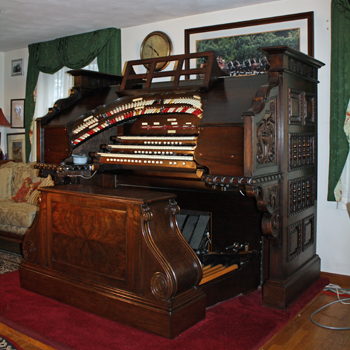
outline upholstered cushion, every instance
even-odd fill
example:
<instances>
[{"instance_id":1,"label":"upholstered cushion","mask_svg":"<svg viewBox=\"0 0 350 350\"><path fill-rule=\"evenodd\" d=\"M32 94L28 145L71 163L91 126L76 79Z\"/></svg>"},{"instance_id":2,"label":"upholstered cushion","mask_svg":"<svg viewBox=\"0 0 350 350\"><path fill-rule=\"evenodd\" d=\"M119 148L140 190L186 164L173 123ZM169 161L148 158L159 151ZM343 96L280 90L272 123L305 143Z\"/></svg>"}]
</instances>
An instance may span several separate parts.
<instances>
[{"instance_id":1,"label":"upholstered cushion","mask_svg":"<svg viewBox=\"0 0 350 350\"><path fill-rule=\"evenodd\" d=\"M16 194L21 187L25 179L29 177L33 178L37 176L39 171L38 169L34 169L34 163L11 162L8 162L2 165L1 164L1 169L5 169L12 168L14 172L13 187L13 195Z\"/></svg>"},{"instance_id":2,"label":"upholstered cushion","mask_svg":"<svg viewBox=\"0 0 350 350\"><path fill-rule=\"evenodd\" d=\"M12 189L13 191L13 169L11 168L0 168L0 199L6 199L10 198L13 194Z\"/></svg>"},{"instance_id":3,"label":"upholstered cushion","mask_svg":"<svg viewBox=\"0 0 350 350\"><path fill-rule=\"evenodd\" d=\"M33 192L37 189L40 184L40 182L33 183L31 179L32 178L27 177L24 181L21 187L18 191L15 196L11 197L11 200L17 203L25 203Z\"/></svg>"},{"instance_id":4,"label":"upholstered cushion","mask_svg":"<svg viewBox=\"0 0 350 350\"><path fill-rule=\"evenodd\" d=\"M43 187L49 187L54 186L54 182L52 179L51 175L47 175L49 176L46 178L39 178L39 185L36 190L32 192L27 201L28 204L38 205L38 199L40 195L40 188ZM31 179L33 183L37 183L38 179L37 181L38 178Z\"/></svg>"},{"instance_id":5,"label":"upholstered cushion","mask_svg":"<svg viewBox=\"0 0 350 350\"><path fill-rule=\"evenodd\" d=\"M10 225L24 227L30 227L34 219L39 208L38 206L25 203L17 203L13 201L9 200L0 200L0 224L5 225Z\"/></svg>"},{"instance_id":6,"label":"upholstered cushion","mask_svg":"<svg viewBox=\"0 0 350 350\"><path fill-rule=\"evenodd\" d=\"M27 232L28 228L26 227L18 226L8 225L4 225L0 224L0 231L9 232L14 234L23 235Z\"/></svg>"}]
</instances>

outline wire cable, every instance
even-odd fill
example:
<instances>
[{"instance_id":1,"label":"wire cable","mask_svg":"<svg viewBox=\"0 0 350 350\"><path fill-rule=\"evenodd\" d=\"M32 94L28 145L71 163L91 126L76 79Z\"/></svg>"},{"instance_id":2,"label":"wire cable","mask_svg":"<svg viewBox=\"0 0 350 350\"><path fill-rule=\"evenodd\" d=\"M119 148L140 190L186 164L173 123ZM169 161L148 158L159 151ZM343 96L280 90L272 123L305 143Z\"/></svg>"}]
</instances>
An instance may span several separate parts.
<instances>
[{"instance_id":1,"label":"wire cable","mask_svg":"<svg viewBox=\"0 0 350 350\"><path fill-rule=\"evenodd\" d=\"M350 298L346 298L346 299L337 300L328 304L327 304L319 309L311 315L311 321L318 326L320 326L320 327L332 330L350 330L350 327L333 327L320 324L316 322L313 318L313 316L325 308L333 304L338 303L342 301L350 301Z\"/></svg>"},{"instance_id":2,"label":"wire cable","mask_svg":"<svg viewBox=\"0 0 350 350\"><path fill-rule=\"evenodd\" d=\"M97 172L96 170L92 175L87 177L82 175L78 175L78 176L83 178L86 179L91 179Z\"/></svg>"},{"instance_id":3,"label":"wire cable","mask_svg":"<svg viewBox=\"0 0 350 350\"><path fill-rule=\"evenodd\" d=\"M312 317L327 307L340 302L341 303L345 305L349 305L350 303L350 298L340 299L340 293L343 294L350 294L350 289L345 289L341 288L337 285L329 284L324 289L324 291L330 291L337 294L337 296L338 300L332 302L325 305L313 313L310 317L311 321L316 325L326 329L335 330L350 330L350 327L335 327L323 325L317 322ZM349 301L348 303L345 301Z\"/></svg>"}]
</instances>

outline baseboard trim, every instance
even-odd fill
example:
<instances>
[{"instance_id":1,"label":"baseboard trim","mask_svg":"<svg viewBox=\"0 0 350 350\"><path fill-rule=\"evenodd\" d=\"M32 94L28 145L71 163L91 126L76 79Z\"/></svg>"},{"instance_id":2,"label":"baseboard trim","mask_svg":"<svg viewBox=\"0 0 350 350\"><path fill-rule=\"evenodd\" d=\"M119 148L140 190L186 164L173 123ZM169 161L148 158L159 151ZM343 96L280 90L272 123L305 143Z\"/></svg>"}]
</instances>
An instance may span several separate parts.
<instances>
[{"instance_id":1,"label":"baseboard trim","mask_svg":"<svg viewBox=\"0 0 350 350\"><path fill-rule=\"evenodd\" d=\"M282 281L266 280L263 286L263 305L266 306L279 309L284 310L306 290L315 281L320 277L320 259L318 255L314 255L308 262L303 265L288 278Z\"/></svg>"},{"instance_id":2,"label":"baseboard trim","mask_svg":"<svg viewBox=\"0 0 350 350\"><path fill-rule=\"evenodd\" d=\"M329 279L330 281L330 283L338 285L343 288L350 288L350 276L346 275L337 274L325 272L321 271L321 277L325 277Z\"/></svg>"}]
</instances>

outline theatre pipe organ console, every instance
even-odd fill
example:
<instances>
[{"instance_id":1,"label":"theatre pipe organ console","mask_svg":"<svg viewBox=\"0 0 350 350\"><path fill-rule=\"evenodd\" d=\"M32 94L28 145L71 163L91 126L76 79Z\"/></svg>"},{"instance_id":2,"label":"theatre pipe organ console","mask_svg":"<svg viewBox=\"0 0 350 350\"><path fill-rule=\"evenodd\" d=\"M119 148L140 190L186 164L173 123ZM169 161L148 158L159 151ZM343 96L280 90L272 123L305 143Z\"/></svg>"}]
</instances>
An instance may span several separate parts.
<instances>
[{"instance_id":1,"label":"theatre pipe organ console","mask_svg":"<svg viewBox=\"0 0 350 350\"><path fill-rule=\"evenodd\" d=\"M38 167L44 176L51 173L58 185L42 191L40 214L25 239L23 247L25 260L20 267L21 283L23 287L133 326L171 338L205 317L205 307L239 294L248 292L262 285L265 306L285 309L320 275L320 260L316 253L317 90L317 71L323 64L311 57L287 47L264 48L269 58L271 68L263 74L235 77L226 76L217 65L213 51L129 62L122 77L80 70L71 72L75 79L75 85L69 98L58 101L50 112L38 121ZM175 62L174 70L155 72L156 63L163 60ZM206 63L202 68L183 68L185 60L204 58ZM75 164L72 158L82 153L89 156L87 164ZM145 73L135 73L145 63L151 68ZM171 81L154 81L169 76ZM129 316L124 315L126 308L131 311ZM97 313L94 302L101 307ZM196 79L181 79L190 76Z\"/></svg>"}]
</instances>

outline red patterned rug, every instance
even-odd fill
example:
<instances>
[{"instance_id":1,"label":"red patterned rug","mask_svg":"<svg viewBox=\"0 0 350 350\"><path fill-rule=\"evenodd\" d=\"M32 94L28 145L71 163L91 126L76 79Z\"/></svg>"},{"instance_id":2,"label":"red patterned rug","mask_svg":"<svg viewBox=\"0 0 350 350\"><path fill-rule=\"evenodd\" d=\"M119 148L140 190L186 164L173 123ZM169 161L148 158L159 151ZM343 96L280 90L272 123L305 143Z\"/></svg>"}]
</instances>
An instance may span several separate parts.
<instances>
[{"instance_id":1,"label":"red patterned rug","mask_svg":"<svg viewBox=\"0 0 350 350\"><path fill-rule=\"evenodd\" d=\"M285 325L321 291L330 281L326 278L320 278L286 310L282 311L269 308L262 306L261 289L247 295L241 295L207 309L207 317L203 320L174 339L170 340L135 329L103 318L20 288L18 271L0 276L0 322L59 350L75 349L80 350L103 349L134 350L140 350L153 348L170 350L219 349L249 350L258 349L265 343Z\"/></svg>"},{"instance_id":2,"label":"red patterned rug","mask_svg":"<svg viewBox=\"0 0 350 350\"><path fill-rule=\"evenodd\" d=\"M0 249L0 275L18 270L20 262L22 261L22 256L16 253L10 252Z\"/></svg>"},{"instance_id":3,"label":"red patterned rug","mask_svg":"<svg viewBox=\"0 0 350 350\"><path fill-rule=\"evenodd\" d=\"M0 335L0 350L22 350L22 348L13 341L8 338L4 336Z\"/></svg>"}]
</instances>

